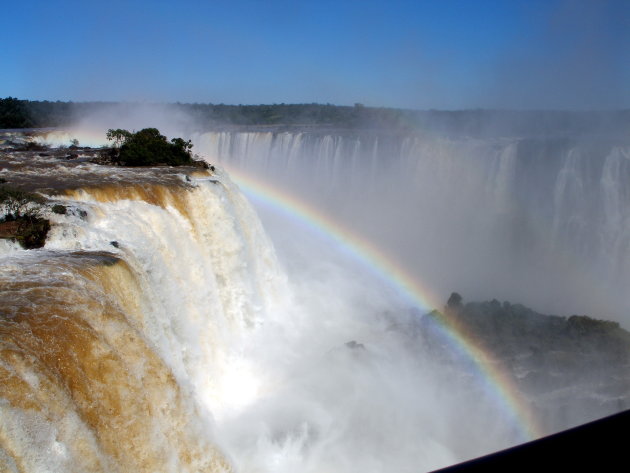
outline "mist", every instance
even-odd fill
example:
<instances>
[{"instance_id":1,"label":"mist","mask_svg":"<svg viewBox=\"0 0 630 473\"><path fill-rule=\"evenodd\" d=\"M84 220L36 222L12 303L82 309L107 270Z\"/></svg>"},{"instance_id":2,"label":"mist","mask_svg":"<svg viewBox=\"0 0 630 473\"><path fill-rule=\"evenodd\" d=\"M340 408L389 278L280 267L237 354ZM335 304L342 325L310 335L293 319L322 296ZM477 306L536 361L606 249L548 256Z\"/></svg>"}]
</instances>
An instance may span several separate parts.
<instances>
[{"instance_id":1,"label":"mist","mask_svg":"<svg viewBox=\"0 0 630 473\"><path fill-rule=\"evenodd\" d=\"M325 470L345 472L427 471L527 440L513 414L497 407L494 397L484 390L483 383L470 378L465 360L450 361L436 358L423 343L415 313L377 279L365 273L365 269L340 254L324 239L304 232L303 228L261 206L259 213L273 240L279 257L287 271L289 300L266 320L262 329L246 338L236 357L247 368L231 381L234 392L254 378L255 395L239 404L213 406L219 442L232 457L239 471L312 472Z\"/></svg>"},{"instance_id":2,"label":"mist","mask_svg":"<svg viewBox=\"0 0 630 473\"><path fill-rule=\"evenodd\" d=\"M344 132L262 133L200 136L199 150L228 168L262 180L322 211L336 222L376 244L423 283L435 304L445 301L452 291L459 291L470 300L500 299L526 304L542 312L560 315L587 314L600 318L616 320L627 326L630 303L623 290L630 277L624 240L629 219L624 206L628 150L627 138L600 130L595 119L592 130L556 133L549 128L545 135L513 136L487 132L477 137L459 132L426 132L406 137L387 131ZM483 115L470 118L483 121ZM283 232L269 228L271 234Z\"/></svg>"},{"instance_id":3,"label":"mist","mask_svg":"<svg viewBox=\"0 0 630 473\"><path fill-rule=\"evenodd\" d=\"M600 388L597 371L608 375L604 365L575 362L579 375L562 385L562 363L576 353L554 346L551 354L527 346L518 356L531 364L488 351L477 361L440 326L430 311L441 310L455 290L468 302L496 299L496 307L519 303L563 321L575 313L612 321L630 330L630 111L630 90L628 0L554 0L537 2L149 2L5 5L3 91L13 96L33 99L190 101L194 104L80 102L70 105L72 122L35 139L53 145L107 146L106 130L156 128L166 137L192 139L196 155L216 167L203 183L176 169L169 170L174 199L186 194L186 216L165 197L160 205L113 195L110 203L62 196L70 214L53 216L53 238L43 252L97 250L95 261L108 260L110 253L141 268L137 292L83 294L71 305L62 297L73 273L48 261L55 300L83 317L82 303L109 316L111 297L149 321L146 334L132 330L116 337L121 356L110 348L111 324L88 318L99 351L120 362L120 371L99 370L85 396L107 398L108 381L135 376L130 388L117 389L130 400L129 418L104 410L93 417L141 464L144 446L127 440L126 425L155 451L156 464L175 470L176 463L166 463L173 443L194 463L215 445L227 458L225 470L243 473L398 473L428 471L490 453L629 407L628 362L603 361L620 368L619 382ZM62 404L49 426L44 414L2 403L16 440L46 468L65 468L49 460L87 459L92 429L74 430L65 412L80 420L65 396L68 387L60 383ZM105 182L112 194L127 184L165 186L163 168L148 170L150 181L134 181L135 170L100 166L81 155L68 174L56 156L39 156L48 161L47 172L68 182L85 171L93 189ZM196 114L197 103L330 102L349 105L326 115L315 109L244 116L230 108L223 124L213 105ZM414 298L402 292L399 277L373 261L357 240L378 249L388 264L418 282ZM40 376L24 377L25 401L46 402L39 390L50 375L45 368ZM185 416L168 415L173 403L163 380L173 378L186 397ZM25 313L39 315L29 285ZM332 225L309 222L310 214L323 215ZM501 379L526 388L512 395ZM156 377L147 354L163 368ZM148 347L139 352L129 340L136 339ZM85 361L69 349L69 362ZM2 447L0 461L13 453ZM3 254L14 251L1 240ZM263 193L247 186L259 182Z\"/></svg>"},{"instance_id":4,"label":"mist","mask_svg":"<svg viewBox=\"0 0 630 473\"><path fill-rule=\"evenodd\" d=\"M582 314L619 321L626 327L630 300L623 289L629 281L627 253L623 237L627 235L626 188L630 150L623 137L611 137L596 125L591 133L563 132L523 136L493 128L494 117L483 124L483 133L475 136L441 126L407 135L389 130L261 130L244 128L227 131L205 130L175 107L150 106L131 108L106 107L104 112L81 117L68 135L50 134L47 140L76 138L83 142L111 127L137 129L155 125L166 135L193 138L194 151L239 182L239 175L261 181L323 213L350 232L365 238L422 282L427 301L420 307L402 296L382 275L376 275L327 237L243 187L272 242L287 281L279 299L259 325L233 339L221 366L212 366L214 397L204 400L214 422L214 438L239 471L310 472L326 470L342 472L427 471L528 441L518 414L502 406L464 356L450 353L446 343L430 330L426 313L443 305L452 291L458 291L468 300L500 299L524 304L539 311L561 315ZM573 406L546 413L546 433L572 426L589 415Z\"/></svg>"},{"instance_id":5,"label":"mist","mask_svg":"<svg viewBox=\"0 0 630 473\"><path fill-rule=\"evenodd\" d=\"M86 103L70 104L69 111L71 116L63 118L69 123L42 135L36 139L53 146L68 146L71 139L77 139L81 146L101 147L109 145L106 136L108 129L126 129L130 131L138 131L144 128L156 128L170 138L190 134L192 130L198 129L198 124L193 117L175 104L131 102L127 103L88 102Z\"/></svg>"}]
</instances>

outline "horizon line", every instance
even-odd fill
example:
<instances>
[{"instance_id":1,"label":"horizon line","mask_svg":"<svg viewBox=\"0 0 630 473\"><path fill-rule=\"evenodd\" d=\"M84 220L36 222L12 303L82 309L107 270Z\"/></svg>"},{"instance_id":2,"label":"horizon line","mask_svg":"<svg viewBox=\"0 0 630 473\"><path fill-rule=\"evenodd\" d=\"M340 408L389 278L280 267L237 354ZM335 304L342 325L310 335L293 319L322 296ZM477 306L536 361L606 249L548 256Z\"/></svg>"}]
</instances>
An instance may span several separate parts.
<instances>
[{"instance_id":1,"label":"horizon line","mask_svg":"<svg viewBox=\"0 0 630 473\"><path fill-rule=\"evenodd\" d=\"M232 103L196 102L137 100L103 100L37 99L21 98L10 96L0 97L0 100L14 99L20 101L40 103L86 104L120 105L160 105L183 106L208 106L241 107L284 106L312 106L357 109L384 110L391 110L416 113L451 113L474 112L531 113L591 113L630 112L630 107L624 108L525 108L477 107L447 109L431 108L406 108L382 105L368 105L358 102L351 105L317 102L297 102L293 103L283 102L238 104Z\"/></svg>"}]
</instances>

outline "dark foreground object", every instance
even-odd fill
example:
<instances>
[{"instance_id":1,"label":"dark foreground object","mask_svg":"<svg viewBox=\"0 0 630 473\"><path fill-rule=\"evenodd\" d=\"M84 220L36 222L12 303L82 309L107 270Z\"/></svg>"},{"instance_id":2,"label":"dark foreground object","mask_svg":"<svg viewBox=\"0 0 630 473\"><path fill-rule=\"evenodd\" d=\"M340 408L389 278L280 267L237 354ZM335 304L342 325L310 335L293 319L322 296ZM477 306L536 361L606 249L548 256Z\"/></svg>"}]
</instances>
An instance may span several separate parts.
<instances>
[{"instance_id":1,"label":"dark foreground object","mask_svg":"<svg viewBox=\"0 0 630 473\"><path fill-rule=\"evenodd\" d=\"M616 471L629 471L628 442L627 434L630 428L630 410L518 446L436 471L441 473L460 472L529 471L533 472L576 471L611 472Z\"/></svg>"}]
</instances>

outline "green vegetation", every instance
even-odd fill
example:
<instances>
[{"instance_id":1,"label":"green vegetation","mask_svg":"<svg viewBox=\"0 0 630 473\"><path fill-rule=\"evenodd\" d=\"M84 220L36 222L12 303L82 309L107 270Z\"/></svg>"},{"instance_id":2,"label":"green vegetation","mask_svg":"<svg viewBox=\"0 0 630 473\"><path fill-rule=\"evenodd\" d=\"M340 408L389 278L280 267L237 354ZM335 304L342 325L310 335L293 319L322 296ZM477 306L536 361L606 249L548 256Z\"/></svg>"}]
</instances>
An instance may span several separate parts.
<instances>
[{"instance_id":1,"label":"green vegetation","mask_svg":"<svg viewBox=\"0 0 630 473\"><path fill-rule=\"evenodd\" d=\"M456 292L452 292L447 302L447 308L450 310L458 310L462 307L462 303L463 299L461 295Z\"/></svg>"},{"instance_id":2,"label":"green vegetation","mask_svg":"<svg viewBox=\"0 0 630 473\"><path fill-rule=\"evenodd\" d=\"M630 110L602 111L519 111L483 110L426 111L365 106L359 103L349 106L316 103L304 104L236 105L188 103L168 104L168 110L182 113L189 117L203 130L225 126L330 126L339 129L353 129L376 128L406 132L420 129L435 132L459 133L469 136L507 135L527 136L541 134L572 132L599 131L627 133L627 129L630 124ZM0 100L0 128L51 127L71 125L72 118L92 113L115 106L118 112L124 115L126 111L153 106L130 103L92 102L28 101L10 97ZM164 111L163 105L156 105L156 112Z\"/></svg>"},{"instance_id":3,"label":"green vegetation","mask_svg":"<svg viewBox=\"0 0 630 473\"><path fill-rule=\"evenodd\" d=\"M607 354L614 358L621 353L630 360L630 333L621 328L617 322L601 320L584 315L574 315L567 317L541 314L519 304L512 304L507 301L501 303L495 299L490 301L463 303L462 297L457 293L452 293L442 314L436 311L431 315L439 319L444 317L465 332L475 334L474 338L479 341L493 352L499 354L509 353L520 350L527 351L535 347L542 352L564 350L568 352L578 352L583 356L589 355L603 357Z\"/></svg>"},{"instance_id":4,"label":"green vegetation","mask_svg":"<svg viewBox=\"0 0 630 473\"><path fill-rule=\"evenodd\" d=\"M5 99L0 99L0 128L27 128L32 127L34 123L30 116L27 103L12 97L9 97Z\"/></svg>"},{"instance_id":5,"label":"green vegetation","mask_svg":"<svg viewBox=\"0 0 630 473\"><path fill-rule=\"evenodd\" d=\"M131 137L132 133L126 130L122 129L109 129L106 134L107 141L113 141L114 148L119 148L125 143L127 139Z\"/></svg>"},{"instance_id":6,"label":"green vegetation","mask_svg":"<svg viewBox=\"0 0 630 473\"><path fill-rule=\"evenodd\" d=\"M4 214L9 216L18 217L38 211L39 206L45 202L45 199L39 195L23 191L3 184L0 188L0 203L4 210Z\"/></svg>"},{"instance_id":7,"label":"green vegetation","mask_svg":"<svg viewBox=\"0 0 630 473\"><path fill-rule=\"evenodd\" d=\"M423 346L442 362L444 368L469 362L442 335L444 326L454 333L462 336L465 345L471 343L479 350L480 360L493 371L497 367L508 377L526 402L538 413L543 429L552 431L565 422L566 409L574 409L576 422L584 422L630 408L627 394L630 390L630 381L627 375L630 365L630 333L612 321L600 320L584 315L574 315L567 317L540 314L522 305L496 300L464 303L460 294L453 293L441 312L437 310L420 317L418 335Z\"/></svg>"},{"instance_id":8,"label":"green vegetation","mask_svg":"<svg viewBox=\"0 0 630 473\"><path fill-rule=\"evenodd\" d=\"M568 330L575 336L581 336L587 334L596 334L598 335L613 334L621 331L619 323L612 321L594 319L585 315L573 315L568 318L567 323Z\"/></svg>"},{"instance_id":9,"label":"green vegetation","mask_svg":"<svg viewBox=\"0 0 630 473\"><path fill-rule=\"evenodd\" d=\"M143 166L166 165L175 166L193 164L191 153L192 145L190 140L186 142L180 138L175 138L170 141L155 128L147 128L134 133L121 129L110 129L107 133L107 139L114 142L113 160L120 164L130 166Z\"/></svg>"},{"instance_id":10,"label":"green vegetation","mask_svg":"<svg viewBox=\"0 0 630 473\"><path fill-rule=\"evenodd\" d=\"M194 104L169 104L172 109L185 114L190 117L204 129L215 126L232 125L259 125L263 126L276 125L322 125L346 128L373 126L388 128L405 128L413 121L417 112L390 108L366 107L358 103L353 106L340 106L329 104L287 104L257 105ZM0 99L0 128L56 127L70 125L73 117L91 113L107 107L115 106L132 110L140 105L131 103L87 102L60 102L19 100L11 97Z\"/></svg>"},{"instance_id":11,"label":"green vegetation","mask_svg":"<svg viewBox=\"0 0 630 473\"><path fill-rule=\"evenodd\" d=\"M23 191L4 185L0 186L0 207L4 216L0 218L0 238L9 238L19 242L22 247L26 249L41 248L44 244L51 225L47 219L42 218L40 214L42 205L45 201L41 196Z\"/></svg>"},{"instance_id":12,"label":"green vegetation","mask_svg":"<svg viewBox=\"0 0 630 473\"><path fill-rule=\"evenodd\" d=\"M71 102L28 101L10 97L4 99L0 99L0 128L23 128L52 127L70 124L74 112L93 110L94 103L87 107L76 106Z\"/></svg>"}]
</instances>

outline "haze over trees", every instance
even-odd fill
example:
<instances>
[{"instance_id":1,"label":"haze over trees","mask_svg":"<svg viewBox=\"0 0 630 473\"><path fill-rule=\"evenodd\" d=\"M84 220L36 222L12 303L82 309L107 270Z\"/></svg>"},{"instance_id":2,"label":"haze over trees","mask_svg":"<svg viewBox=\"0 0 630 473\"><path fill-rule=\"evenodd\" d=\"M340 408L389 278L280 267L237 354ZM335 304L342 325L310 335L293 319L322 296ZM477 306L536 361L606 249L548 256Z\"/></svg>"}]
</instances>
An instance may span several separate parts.
<instances>
[{"instance_id":1,"label":"haze over trees","mask_svg":"<svg viewBox=\"0 0 630 473\"><path fill-rule=\"evenodd\" d=\"M168 106L169 110L181 112L191 119L201 130L225 126L326 126L343 129L376 128L401 132L420 130L455 133L473 136L485 136L492 134L522 136L546 134L552 129L556 133L582 133L588 131L625 132L630 125L630 110L588 111L550 111L462 110L451 111L433 110L425 111L364 106L358 103L351 106L341 106L329 104L297 104L237 105L192 103L160 104L147 105L143 104L104 102L59 102L21 100L10 97L0 100L0 128L54 127L71 125L74 118L94 113L107 107L121 107L122 112L144 106Z\"/></svg>"}]
</instances>

